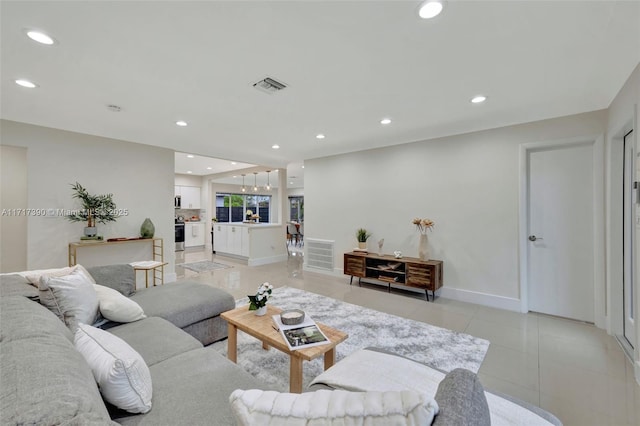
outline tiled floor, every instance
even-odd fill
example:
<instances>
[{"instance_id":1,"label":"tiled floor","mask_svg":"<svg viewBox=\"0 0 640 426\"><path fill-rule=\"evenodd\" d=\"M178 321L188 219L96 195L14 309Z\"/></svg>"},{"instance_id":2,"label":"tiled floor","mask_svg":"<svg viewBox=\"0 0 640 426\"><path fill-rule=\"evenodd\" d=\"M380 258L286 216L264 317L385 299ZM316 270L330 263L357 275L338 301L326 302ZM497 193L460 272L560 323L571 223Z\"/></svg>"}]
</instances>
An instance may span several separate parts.
<instances>
[{"instance_id":1,"label":"tiled floor","mask_svg":"<svg viewBox=\"0 0 640 426\"><path fill-rule=\"evenodd\" d=\"M179 278L186 277L225 289L238 298L254 293L260 283L268 281L276 287L289 286L321 294L355 304L485 338L492 343L479 373L485 387L512 395L551 411L561 419L565 425L640 425L640 388L633 378L633 368L614 338L594 326L537 314L522 314L441 298L432 303L425 302L420 293L388 294L383 286L350 286L348 277L335 277L302 270L302 253L295 249L287 262L250 268L232 259L201 251L176 252L176 264L206 259L233 265L233 268L198 274L180 267L175 267Z\"/></svg>"}]
</instances>

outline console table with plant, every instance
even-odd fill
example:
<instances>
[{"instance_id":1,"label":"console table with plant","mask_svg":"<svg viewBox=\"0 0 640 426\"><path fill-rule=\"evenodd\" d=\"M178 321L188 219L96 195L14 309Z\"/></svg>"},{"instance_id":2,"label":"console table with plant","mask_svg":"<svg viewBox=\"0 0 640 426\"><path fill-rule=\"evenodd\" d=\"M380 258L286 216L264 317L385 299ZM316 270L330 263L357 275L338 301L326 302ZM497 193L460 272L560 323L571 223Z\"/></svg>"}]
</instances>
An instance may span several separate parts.
<instances>
[{"instance_id":1,"label":"console table with plant","mask_svg":"<svg viewBox=\"0 0 640 426\"><path fill-rule=\"evenodd\" d=\"M391 255L381 255L358 252L344 253L344 275L351 275L350 286L354 277L358 277L359 285L362 279L372 280L387 283L389 293L393 284L408 287L423 289L425 292L426 300L429 301L429 292L430 290L435 301L435 291L443 286L443 262L439 260L421 260L417 258L407 257L397 258Z\"/></svg>"}]
</instances>

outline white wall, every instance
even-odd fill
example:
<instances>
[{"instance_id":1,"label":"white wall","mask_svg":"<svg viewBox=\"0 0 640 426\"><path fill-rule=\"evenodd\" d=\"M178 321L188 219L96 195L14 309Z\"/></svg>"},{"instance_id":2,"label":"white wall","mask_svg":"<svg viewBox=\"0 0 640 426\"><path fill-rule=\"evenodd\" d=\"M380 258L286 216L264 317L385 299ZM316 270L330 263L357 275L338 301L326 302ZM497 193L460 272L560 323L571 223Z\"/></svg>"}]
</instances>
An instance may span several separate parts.
<instances>
[{"instance_id":1,"label":"white wall","mask_svg":"<svg viewBox=\"0 0 640 426\"><path fill-rule=\"evenodd\" d=\"M196 176L185 174L175 174L175 182L174 180L176 186L185 186L202 187L202 176Z\"/></svg>"},{"instance_id":2,"label":"white wall","mask_svg":"<svg viewBox=\"0 0 640 426\"><path fill-rule=\"evenodd\" d=\"M163 238L165 243L164 257L170 263L165 269L165 275L169 280L174 279L174 221L171 201L174 195L174 152L167 149L3 120L1 124L1 144L27 147L28 179L28 208L74 209L79 207L78 201L72 198L71 183L79 182L92 194L113 193L117 207L129 211L128 215L106 225L98 224L98 233L106 238L139 236L140 227L146 216L152 220L156 228L155 236ZM48 218L38 217L28 217L28 238L27 265L29 269L67 266L68 243L79 240L85 225L81 223L72 223L61 217ZM110 258L104 258L104 262L109 264Z\"/></svg>"},{"instance_id":3,"label":"white wall","mask_svg":"<svg viewBox=\"0 0 640 426\"><path fill-rule=\"evenodd\" d=\"M607 238L607 279L609 323L608 331L615 334L622 334L622 287L623 277L621 268L622 262L622 207L622 194L620 188L622 173L620 165L622 161L622 138L630 129L634 129L633 135L635 139L636 153L640 153L640 63L632 73L608 109L607 137L606 141L607 167L605 188L607 192L606 214L608 227ZM640 324L636 318L636 346L634 354L635 373L636 379L640 384ZM640 243L638 239L640 232L640 228L636 226L635 254L635 271L640 271ZM640 312L640 291L635 291L635 313ZM638 273L635 273L635 290L640 289ZM634 181L640 180L640 172L636 170ZM635 214L640 214L634 204Z\"/></svg>"},{"instance_id":4,"label":"white wall","mask_svg":"<svg viewBox=\"0 0 640 426\"><path fill-rule=\"evenodd\" d=\"M356 247L355 230L360 227L366 227L373 235L369 242L369 249L377 249L376 241L384 237L384 253L400 250L408 256L417 256L418 234L410 221L415 217L427 217L436 221L435 229L429 236L432 258L444 260L444 295L451 297L465 293L478 296L494 305L512 309L519 309L518 212L519 186L519 144L558 140L605 133L606 111L588 113L473 133L318 159L305 161L305 238L336 240L335 265L342 272L342 253Z\"/></svg>"},{"instance_id":5,"label":"white wall","mask_svg":"<svg viewBox=\"0 0 640 426\"><path fill-rule=\"evenodd\" d=\"M28 204L27 171L27 151L24 147L0 146L0 208L2 212L0 219L0 233L2 237L0 243L0 272L20 271L27 269L27 217L20 209L26 209Z\"/></svg>"}]
</instances>

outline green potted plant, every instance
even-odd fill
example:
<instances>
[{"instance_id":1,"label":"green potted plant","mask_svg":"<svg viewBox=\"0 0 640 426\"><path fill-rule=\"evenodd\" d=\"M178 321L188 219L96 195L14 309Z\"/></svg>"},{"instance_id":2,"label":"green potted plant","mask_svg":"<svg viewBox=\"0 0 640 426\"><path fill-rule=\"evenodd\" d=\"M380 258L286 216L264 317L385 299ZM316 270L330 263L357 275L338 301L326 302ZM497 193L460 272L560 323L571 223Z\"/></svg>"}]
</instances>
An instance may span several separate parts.
<instances>
[{"instance_id":1,"label":"green potted plant","mask_svg":"<svg viewBox=\"0 0 640 426\"><path fill-rule=\"evenodd\" d=\"M359 228L356 233L357 241L358 241L358 245L360 249L366 249L367 245L367 241L370 236L371 238L371 235L367 230L363 228Z\"/></svg>"},{"instance_id":2,"label":"green potted plant","mask_svg":"<svg viewBox=\"0 0 640 426\"><path fill-rule=\"evenodd\" d=\"M118 216L115 203L113 200L113 194L91 195L83 186L76 182L75 184L71 184L73 192L72 197L81 200L82 209L74 210L70 214L66 216L69 221L74 222L87 222L84 233L86 237L97 237L97 232L96 223L100 223L105 224L109 222L115 222Z\"/></svg>"}]
</instances>

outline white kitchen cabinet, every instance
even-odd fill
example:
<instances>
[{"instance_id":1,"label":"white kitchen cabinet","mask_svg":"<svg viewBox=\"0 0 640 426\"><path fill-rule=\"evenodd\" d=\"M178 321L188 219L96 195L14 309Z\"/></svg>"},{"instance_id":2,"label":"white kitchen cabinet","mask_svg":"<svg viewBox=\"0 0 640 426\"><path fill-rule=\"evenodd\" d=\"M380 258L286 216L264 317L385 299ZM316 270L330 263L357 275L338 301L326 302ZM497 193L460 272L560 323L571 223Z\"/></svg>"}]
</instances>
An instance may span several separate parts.
<instances>
[{"instance_id":1,"label":"white kitchen cabinet","mask_svg":"<svg viewBox=\"0 0 640 426\"><path fill-rule=\"evenodd\" d=\"M241 242L241 255L245 257L249 257L250 255L250 243L249 232L250 232L248 227L242 227L239 234Z\"/></svg>"},{"instance_id":2,"label":"white kitchen cabinet","mask_svg":"<svg viewBox=\"0 0 640 426\"><path fill-rule=\"evenodd\" d=\"M185 186L175 186L175 195L181 197L181 209L201 209L201 187Z\"/></svg>"},{"instance_id":3,"label":"white kitchen cabinet","mask_svg":"<svg viewBox=\"0 0 640 426\"><path fill-rule=\"evenodd\" d=\"M215 251L239 256L248 257L250 253L249 249L250 245L249 238L249 230L247 226L228 224L216 224L214 227L214 241Z\"/></svg>"},{"instance_id":4,"label":"white kitchen cabinet","mask_svg":"<svg viewBox=\"0 0 640 426\"><path fill-rule=\"evenodd\" d=\"M226 225L220 225L216 224L214 227L214 251L219 252L224 252L224 253L228 252L228 243L227 245L229 227Z\"/></svg>"},{"instance_id":5,"label":"white kitchen cabinet","mask_svg":"<svg viewBox=\"0 0 640 426\"><path fill-rule=\"evenodd\" d=\"M185 247L189 247L204 246L205 242L205 223L185 223Z\"/></svg>"}]
</instances>

